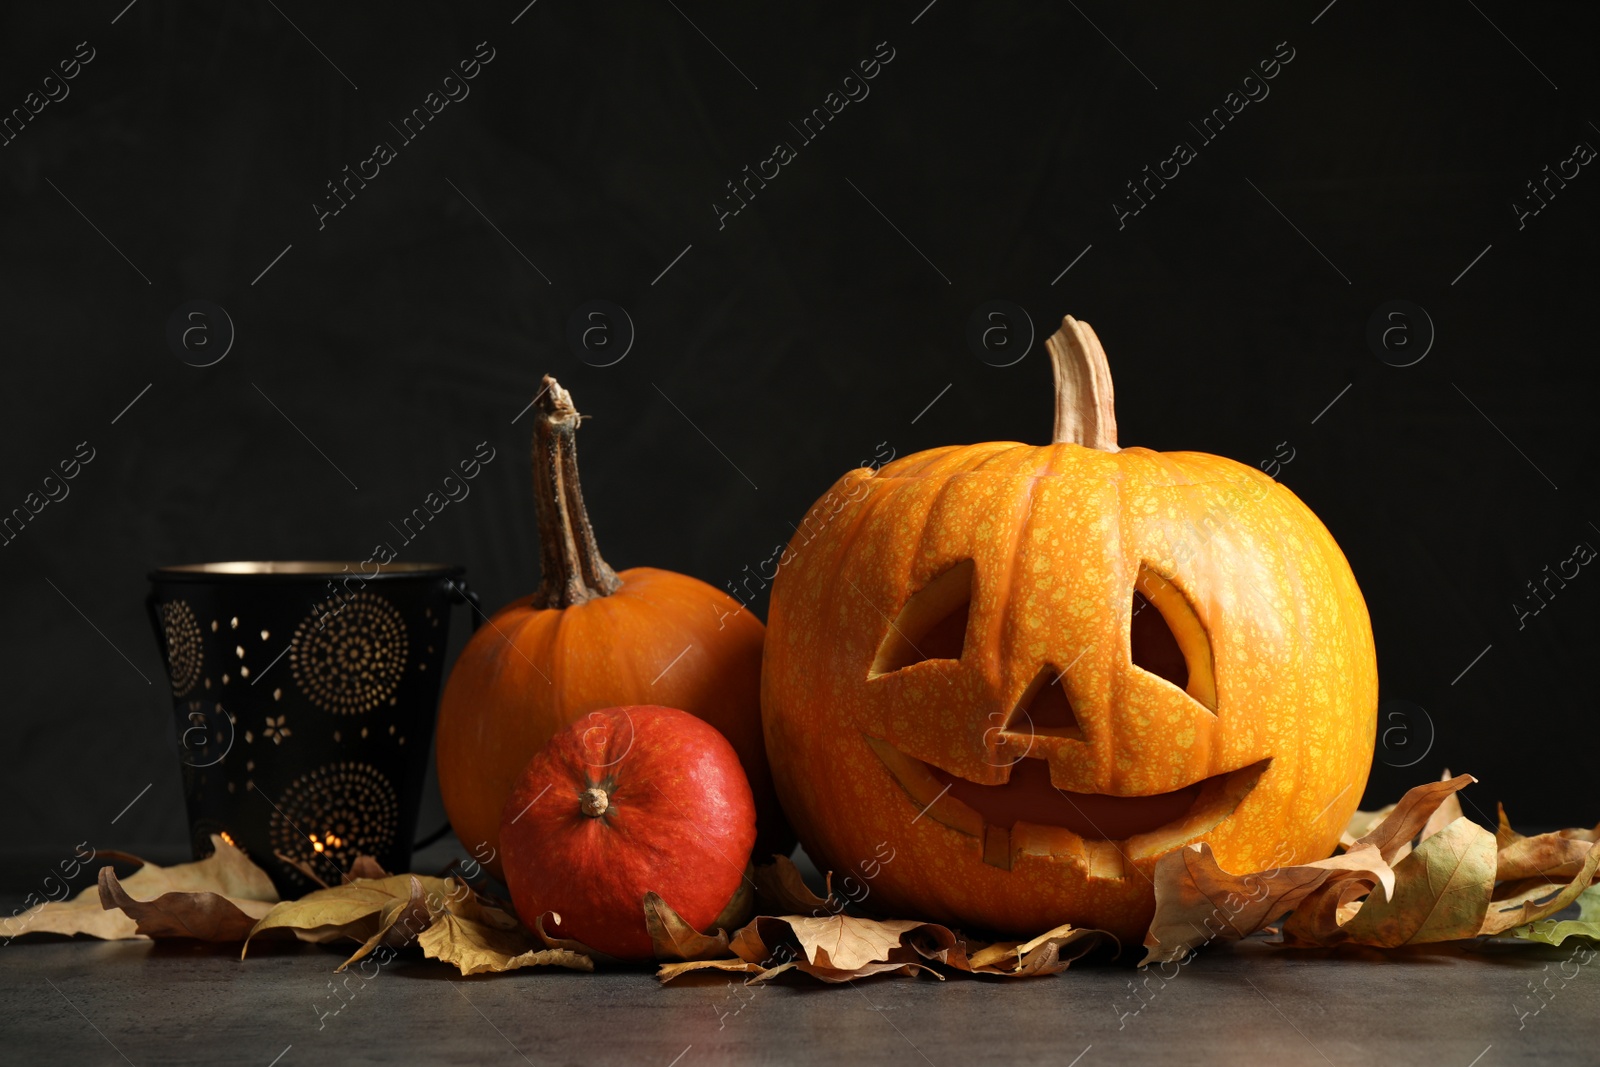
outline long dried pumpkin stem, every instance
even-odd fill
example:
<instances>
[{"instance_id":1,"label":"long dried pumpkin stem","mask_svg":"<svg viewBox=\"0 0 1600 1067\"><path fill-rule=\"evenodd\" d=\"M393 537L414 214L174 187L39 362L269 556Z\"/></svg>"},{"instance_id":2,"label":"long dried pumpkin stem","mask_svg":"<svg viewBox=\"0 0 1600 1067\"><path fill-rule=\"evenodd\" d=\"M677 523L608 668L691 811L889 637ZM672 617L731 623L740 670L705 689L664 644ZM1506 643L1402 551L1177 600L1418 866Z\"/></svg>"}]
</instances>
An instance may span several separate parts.
<instances>
[{"instance_id":1,"label":"long dried pumpkin stem","mask_svg":"<svg viewBox=\"0 0 1600 1067\"><path fill-rule=\"evenodd\" d=\"M1118 451L1112 379L1105 352L1090 325L1066 315L1061 327L1047 342L1055 378L1056 396L1054 443L1073 443L1110 452Z\"/></svg>"},{"instance_id":2,"label":"long dried pumpkin stem","mask_svg":"<svg viewBox=\"0 0 1600 1067\"><path fill-rule=\"evenodd\" d=\"M533 474L541 557L541 584L534 598L534 606L564 608L615 592L623 583L601 556L583 502L576 458L575 434L581 420L570 395L551 375L543 378L543 388L534 401Z\"/></svg>"}]
</instances>

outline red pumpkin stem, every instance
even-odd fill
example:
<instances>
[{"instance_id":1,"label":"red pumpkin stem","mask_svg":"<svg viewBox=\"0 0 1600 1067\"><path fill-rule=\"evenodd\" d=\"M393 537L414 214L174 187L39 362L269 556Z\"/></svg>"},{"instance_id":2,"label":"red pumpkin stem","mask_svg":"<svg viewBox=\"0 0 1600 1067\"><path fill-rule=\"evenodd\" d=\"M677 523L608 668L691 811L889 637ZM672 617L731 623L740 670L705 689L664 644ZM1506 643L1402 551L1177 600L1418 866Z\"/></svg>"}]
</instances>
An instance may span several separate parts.
<instances>
[{"instance_id":1,"label":"red pumpkin stem","mask_svg":"<svg viewBox=\"0 0 1600 1067\"><path fill-rule=\"evenodd\" d=\"M1054 443L1073 443L1110 452L1118 451L1112 379L1105 352L1092 328L1069 315L1064 318L1062 326L1048 341L1056 387L1056 401Z\"/></svg>"},{"instance_id":2,"label":"red pumpkin stem","mask_svg":"<svg viewBox=\"0 0 1600 1067\"><path fill-rule=\"evenodd\" d=\"M573 405L571 395L547 374L533 405L536 413L533 441L534 488L541 556L541 584L534 596L534 606L564 608L616 592L623 583L601 556L583 502L576 458L575 434L582 418Z\"/></svg>"},{"instance_id":3,"label":"red pumpkin stem","mask_svg":"<svg viewBox=\"0 0 1600 1067\"><path fill-rule=\"evenodd\" d=\"M609 806L609 797L604 789L597 787L589 787L582 794L580 800L580 810L585 816L598 817L606 812Z\"/></svg>"}]
</instances>

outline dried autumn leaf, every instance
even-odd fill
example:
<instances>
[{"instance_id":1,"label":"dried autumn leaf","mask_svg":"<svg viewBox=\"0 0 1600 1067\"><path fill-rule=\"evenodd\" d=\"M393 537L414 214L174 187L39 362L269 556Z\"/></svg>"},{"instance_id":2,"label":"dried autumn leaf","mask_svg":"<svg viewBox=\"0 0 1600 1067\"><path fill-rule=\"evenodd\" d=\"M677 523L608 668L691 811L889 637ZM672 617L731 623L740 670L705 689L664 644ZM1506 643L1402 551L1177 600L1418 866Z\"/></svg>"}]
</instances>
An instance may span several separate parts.
<instances>
[{"instance_id":1,"label":"dried autumn leaf","mask_svg":"<svg viewBox=\"0 0 1600 1067\"><path fill-rule=\"evenodd\" d=\"M148 939L139 933L135 921L119 910L106 910L102 904L98 884L93 884L69 899L41 904L9 918L2 932L9 938L38 934L83 935L105 940Z\"/></svg>"},{"instance_id":2,"label":"dried autumn leaf","mask_svg":"<svg viewBox=\"0 0 1600 1067\"><path fill-rule=\"evenodd\" d=\"M448 906L451 913L472 922L503 930L512 930L523 928L515 917L497 906L486 902L486 898L473 891L463 895L450 896ZM465 889L470 890L470 886L457 881Z\"/></svg>"},{"instance_id":3,"label":"dried autumn leaf","mask_svg":"<svg viewBox=\"0 0 1600 1067\"><path fill-rule=\"evenodd\" d=\"M107 849L99 849L94 852L93 858L136 867L148 865L148 861L143 858L133 854L119 850ZM212 835L213 842L220 840L216 835Z\"/></svg>"},{"instance_id":4,"label":"dried autumn leaf","mask_svg":"<svg viewBox=\"0 0 1600 1067\"><path fill-rule=\"evenodd\" d=\"M1498 815L1498 826L1496 832L1497 849L1503 850L1509 845L1523 836L1511 827L1503 803L1498 803L1497 807Z\"/></svg>"},{"instance_id":5,"label":"dried autumn leaf","mask_svg":"<svg viewBox=\"0 0 1600 1067\"><path fill-rule=\"evenodd\" d=\"M307 861L298 857L292 856L280 850L275 850L273 854L278 861L294 869L309 881L320 888L329 888L329 884L321 876Z\"/></svg>"},{"instance_id":6,"label":"dried autumn leaf","mask_svg":"<svg viewBox=\"0 0 1600 1067\"><path fill-rule=\"evenodd\" d=\"M1283 939L1286 944L1306 946L1323 946L1335 943L1341 939L1341 927L1351 919L1361 906L1362 899L1374 891L1372 885L1357 878L1330 879L1310 895L1286 918L1283 929Z\"/></svg>"},{"instance_id":7,"label":"dried autumn leaf","mask_svg":"<svg viewBox=\"0 0 1600 1067\"><path fill-rule=\"evenodd\" d=\"M719 928L714 935L702 934L687 922L658 894L651 892L644 895L643 906L646 925L651 937L655 954L658 959L676 961L700 961L727 957L729 953L729 939L725 930Z\"/></svg>"},{"instance_id":8,"label":"dried autumn leaf","mask_svg":"<svg viewBox=\"0 0 1600 1067\"><path fill-rule=\"evenodd\" d=\"M736 958L663 963L658 969L657 978L664 983L691 971L712 970L753 974L761 974L765 969L758 964L752 963ZM788 964L784 967L793 967Z\"/></svg>"},{"instance_id":9,"label":"dried autumn leaf","mask_svg":"<svg viewBox=\"0 0 1600 1067\"><path fill-rule=\"evenodd\" d=\"M1384 815L1376 822L1352 820L1346 837L1359 826L1364 827L1355 841L1342 841L1351 852L1363 847L1377 848L1384 861L1393 867L1409 855L1415 835L1428 832L1439 810L1459 811L1459 807L1449 804L1457 791L1476 780L1469 775L1460 775L1409 789L1399 802L1380 810ZM1343 940L1342 928L1362 906L1361 899L1371 893L1371 883L1355 874L1335 873L1305 897L1287 919L1283 928L1286 943L1300 945L1329 945Z\"/></svg>"},{"instance_id":10,"label":"dried autumn leaf","mask_svg":"<svg viewBox=\"0 0 1600 1067\"><path fill-rule=\"evenodd\" d=\"M870 974L932 972L921 961L938 958L957 943L954 933L939 925L901 918L859 918L852 915L783 915L775 920L756 920L763 944L794 945L800 954L794 961L794 967L826 982L843 982ZM782 923L788 935L779 941L774 940L774 923ZM781 953L762 953L762 964L771 957L787 964Z\"/></svg>"},{"instance_id":11,"label":"dried autumn leaf","mask_svg":"<svg viewBox=\"0 0 1600 1067\"><path fill-rule=\"evenodd\" d=\"M1589 830L1564 830L1517 838L1497 852L1497 880L1514 881L1526 878L1569 879L1578 872L1594 843Z\"/></svg>"},{"instance_id":12,"label":"dried autumn leaf","mask_svg":"<svg viewBox=\"0 0 1600 1067\"><path fill-rule=\"evenodd\" d=\"M1117 939L1100 930L1062 925L1026 942L1001 941L979 947L949 962L960 969L978 973L1001 975L1008 977L1028 977L1060 973L1082 956L1108 942L1115 944Z\"/></svg>"},{"instance_id":13,"label":"dried autumn leaf","mask_svg":"<svg viewBox=\"0 0 1600 1067\"><path fill-rule=\"evenodd\" d=\"M379 911L376 928L356 951L335 969L338 973L364 958L381 946L396 951L413 943L434 922L434 915L421 880L415 876L401 876L407 878L407 892L405 897L397 897L385 903Z\"/></svg>"},{"instance_id":14,"label":"dried autumn leaf","mask_svg":"<svg viewBox=\"0 0 1600 1067\"><path fill-rule=\"evenodd\" d=\"M786 856L774 855L774 863L756 867L753 874L757 895L762 906L777 914L805 914L820 910L834 910L829 907L829 899L816 896L805 882L796 865ZM827 876L829 892L831 897L831 871Z\"/></svg>"},{"instance_id":15,"label":"dried autumn leaf","mask_svg":"<svg viewBox=\"0 0 1600 1067\"><path fill-rule=\"evenodd\" d=\"M796 961L759 974L754 981L766 981L788 969L793 968L825 982L840 984L852 981L858 978L879 974L911 975L925 973L944 981L944 976L934 969L922 963L908 961L904 963L889 961L866 964L850 969L833 968Z\"/></svg>"},{"instance_id":16,"label":"dried autumn leaf","mask_svg":"<svg viewBox=\"0 0 1600 1067\"><path fill-rule=\"evenodd\" d=\"M352 862L348 871L341 871L341 885L359 879L375 880L391 877L390 872L386 871L371 855L361 854ZM329 884L313 866L303 858L290 855L281 851L275 851L273 856L281 862L293 868L308 880L320 888L330 888Z\"/></svg>"},{"instance_id":17,"label":"dried autumn leaf","mask_svg":"<svg viewBox=\"0 0 1600 1067\"><path fill-rule=\"evenodd\" d=\"M426 956L452 964L465 975L513 970L531 966L558 966L592 971L594 961L583 953L564 946L541 947L539 940L504 911L484 903L467 884L452 878L401 875L372 879L355 879L344 885L315 891L298 900L279 905L255 927L250 936L272 929L290 929L303 939L325 941L351 936L363 944L336 969L341 971L381 949L390 953L416 943Z\"/></svg>"},{"instance_id":18,"label":"dried autumn leaf","mask_svg":"<svg viewBox=\"0 0 1600 1067\"><path fill-rule=\"evenodd\" d=\"M1359 839L1368 833L1390 815L1395 810L1396 804L1388 804L1374 811L1368 812L1359 810L1353 813L1340 837L1339 845L1347 850L1354 847Z\"/></svg>"},{"instance_id":19,"label":"dried autumn leaf","mask_svg":"<svg viewBox=\"0 0 1600 1067\"><path fill-rule=\"evenodd\" d=\"M871 964L888 962L896 949L902 948L905 936L914 930L933 925L912 920L874 920L839 914L825 917L787 916L782 918L801 948L806 962L816 967L854 972Z\"/></svg>"},{"instance_id":20,"label":"dried autumn leaf","mask_svg":"<svg viewBox=\"0 0 1600 1067\"><path fill-rule=\"evenodd\" d=\"M880 920L838 914L825 916L761 916L735 933L727 946L737 959L714 958L663 963L656 976L664 983L692 971L717 970L751 975L746 984L761 983L794 969L825 982L844 982L871 974L925 972L944 977L928 964L939 963L966 972L1018 978L1059 973L1084 954L1112 939L1102 931L1060 926L1026 942L968 943L942 924L909 920Z\"/></svg>"},{"instance_id":21,"label":"dried autumn leaf","mask_svg":"<svg viewBox=\"0 0 1600 1067\"><path fill-rule=\"evenodd\" d=\"M1517 937L1559 946L1569 937L1580 937L1600 942L1600 886L1594 886L1584 890L1576 899L1581 913L1576 920L1542 920L1518 927L1510 932Z\"/></svg>"},{"instance_id":22,"label":"dried autumn leaf","mask_svg":"<svg viewBox=\"0 0 1600 1067\"><path fill-rule=\"evenodd\" d=\"M1521 926L1548 918L1577 900L1593 881L1600 868L1600 843L1595 843L1590 849L1580 869L1570 882L1552 897L1542 901L1530 899L1520 903L1520 907L1507 908L1504 902L1495 904L1488 912L1479 933L1489 935L1501 933L1514 927Z\"/></svg>"},{"instance_id":23,"label":"dried autumn leaf","mask_svg":"<svg viewBox=\"0 0 1600 1067\"><path fill-rule=\"evenodd\" d=\"M1239 940L1262 928L1277 917L1292 910L1337 873L1382 886L1387 894L1392 888L1395 876L1374 844L1364 844L1346 853L1315 862L1235 875L1220 868L1208 844L1203 841L1160 858L1155 867L1156 912L1145 940L1146 954L1140 965L1183 959L1192 950L1213 940Z\"/></svg>"},{"instance_id":24,"label":"dried autumn leaf","mask_svg":"<svg viewBox=\"0 0 1600 1067\"><path fill-rule=\"evenodd\" d=\"M138 934L152 938L188 938L211 942L230 942L243 940L257 922L275 906L271 901L230 898L214 892L167 892L144 902L130 895L119 881L111 866L100 868L98 883L100 901L107 911L118 910L134 922Z\"/></svg>"},{"instance_id":25,"label":"dried autumn leaf","mask_svg":"<svg viewBox=\"0 0 1600 1067\"><path fill-rule=\"evenodd\" d=\"M1441 831L1459 819L1463 818L1465 814L1461 806L1458 793L1451 791L1428 817L1420 834L1420 839L1424 840ZM1448 769L1445 769L1440 780L1441 784L1449 782L1452 777Z\"/></svg>"},{"instance_id":26,"label":"dried autumn leaf","mask_svg":"<svg viewBox=\"0 0 1600 1067\"><path fill-rule=\"evenodd\" d=\"M757 899L756 894L756 884L753 878L753 865L747 864L744 874L734 894L718 915L712 920L711 928L721 930L734 929L746 923L755 916Z\"/></svg>"},{"instance_id":27,"label":"dried autumn leaf","mask_svg":"<svg viewBox=\"0 0 1600 1067\"><path fill-rule=\"evenodd\" d=\"M381 866L373 856L362 854L357 856L346 873L347 880L366 879L380 879L391 877L390 873Z\"/></svg>"},{"instance_id":28,"label":"dried autumn leaf","mask_svg":"<svg viewBox=\"0 0 1600 1067\"><path fill-rule=\"evenodd\" d=\"M326 942L349 936L365 943L381 926L385 907L410 898L412 878L419 882L426 899L440 898L450 892L451 880L410 875L399 875L381 879L356 880L344 885L314 891L296 900L281 903L259 921L249 933L244 950L248 950L248 940L268 930L288 929L303 940Z\"/></svg>"},{"instance_id":29,"label":"dried autumn leaf","mask_svg":"<svg viewBox=\"0 0 1600 1067\"><path fill-rule=\"evenodd\" d=\"M747 973L755 976L748 984L767 980L779 973L793 968L799 949L787 939L788 931L782 918L761 915L737 931L730 940L728 951L735 957L667 962L658 967L657 976L663 983L691 971L709 969ZM773 947L769 948L761 932L764 927Z\"/></svg>"},{"instance_id":30,"label":"dried autumn leaf","mask_svg":"<svg viewBox=\"0 0 1600 1067\"><path fill-rule=\"evenodd\" d=\"M872 974L889 972L908 973L925 970L935 974L922 961L957 943L953 932L936 924L907 920L873 920L840 914L829 916L761 916L734 934L729 948L747 963L759 965L760 971L752 981L764 981L792 967L828 982L841 982Z\"/></svg>"},{"instance_id":31,"label":"dried autumn leaf","mask_svg":"<svg viewBox=\"0 0 1600 1067\"><path fill-rule=\"evenodd\" d=\"M215 834L211 838L214 850L211 856L190 863L164 867L116 854L144 864L140 869L116 884L129 900L150 904L170 894L189 895L217 895L234 901L238 907L255 907L241 902L276 902L277 894L265 872L253 864L245 854ZM38 933L81 934L107 940L141 939L168 934L142 932L140 922L114 905L108 910L102 900L102 889L98 881L69 900L44 903L15 917L16 936ZM155 931L165 920L157 917L162 908L142 913ZM111 857L112 853L101 852L100 857Z\"/></svg>"},{"instance_id":32,"label":"dried autumn leaf","mask_svg":"<svg viewBox=\"0 0 1600 1067\"><path fill-rule=\"evenodd\" d=\"M417 939L426 956L455 965L462 975L509 971L531 966L558 966L576 970L593 971L595 962L588 955L568 949L542 947L531 933L521 928L505 929L472 920L448 910L435 916L433 921Z\"/></svg>"},{"instance_id":33,"label":"dried autumn leaf","mask_svg":"<svg viewBox=\"0 0 1600 1067\"><path fill-rule=\"evenodd\" d=\"M967 942L945 926L923 921L863 918L846 914L810 890L792 861L775 856L775 862L753 872L758 895L765 903L780 902L809 910L812 914L760 915L731 936L708 937L692 929L657 897L646 898L647 922L651 924L659 955L673 959L660 967L656 975L664 983L691 971L716 970L750 975L748 984L767 981L792 969L827 982L843 982L872 974L925 972L943 978L929 963L942 964L964 972L1016 977L1060 973L1074 960L1111 938L1105 932L1061 926L1028 941Z\"/></svg>"},{"instance_id":34,"label":"dried autumn leaf","mask_svg":"<svg viewBox=\"0 0 1600 1067\"><path fill-rule=\"evenodd\" d=\"M1600 826L1593 829L1572 828L1528 837L1511 828L1503 804L1498 806L1499 825L1496 834L1498 852L1497 863L1497 881L1513 882L1525 879L1546 879L1550 881L1562 881L1572 878L1582 866L1590 847L1600 835Z\"/></svg>"},{"instance_id":35,"label":"dried autumn leaf","mask_svg":"<svg viewBox=\"0 0 1600 1067\"><path fill-rule=\"evenodd\" d=\"M1491 912L1500 911L1543 898L1563 887L1563 881L1544 878L1529 878L1514 881L1497 883L1491 903Z\"/></svg>"},{"instance_id":36,"label":"dried autumn leaf","mask_svg":"<svg viewBox=\"0 0 1600 1067\"><path fill-rule=\"evenodd\" d=\"M561 920L559 913L548 911L536 917L533 924L533 932L547 948L571 951L588 957L596 961L608 963L619 963L616 958L593 949L578 940L551 936L544 928L544 918L549 915L558 926Z\"/></svg>"},{"instance_id":37,"label":"dried autumn leaf","mask_svg":"<svg viewBox=\"0 0 1600 1067\"><path fill-rule=\"evenodd\" d=\"M1460 775L1449 779L1414 787L1408 791L1381 822L1357 841L1356 845L1371 844L1377 848L1385 861L1394 865L1410 848L1410 843L1426 826L1430 817L1450 796L1477 780L1472 775Z\"/></svg>"},{"instance_id":38,"label":"dried autumn leaf","mask_svg":"<svg viewBox=\"0 0 1600 1067\"><path fill-rule=\"evenodd\" d=\"M1358 944L1387 947L1476 937L1481 928L1492 897L1495 871L1495 836L1463 816L1423 841L1394 867L1395 888L1386 901L1373 894L1341 929L1342 938Z\"/></svg>"}]
</instances>

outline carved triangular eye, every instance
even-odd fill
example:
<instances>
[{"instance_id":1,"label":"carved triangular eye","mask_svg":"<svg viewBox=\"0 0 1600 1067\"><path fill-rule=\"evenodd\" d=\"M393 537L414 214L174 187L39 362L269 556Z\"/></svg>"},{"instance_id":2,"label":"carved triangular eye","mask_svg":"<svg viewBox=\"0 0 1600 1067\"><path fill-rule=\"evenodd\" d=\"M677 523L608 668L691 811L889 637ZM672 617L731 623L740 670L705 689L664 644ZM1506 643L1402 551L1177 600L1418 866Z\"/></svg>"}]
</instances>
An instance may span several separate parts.
<instances>
[{"instance_id":1,"label":"carved triangular eye","mask_svg":"<svg viewBox=\"0 0 1600 1067\"><path fill-rule=\"evenodd\" d=\"M1083 740L1084 734L1063 686L1063 671L1048 663L1028 686L1006 725L1013 732L1042 736L1052 736Z\"/></svg>"},{"instance_id":2,"label":"carved triangular eye","mask_svg":"<svg viewBox=\"0 0 1600 1067\"><path fill-rule=\"evenodd\" d=\"M900 670L923 661L937 659L960 660L964 646L973 591L975 567L972 559L957 563L934 578L909 598L881 642L869 676L874 677Z\"/></svg>"},{"instance_id":3,"label":"carved triangular eye","mask_svg":"<svg viewBox=\"0 0 1600 1067\"><path fill-rule=\"evenodd\" d=\"M1141 564L1132 597L1132 616L1130 628L1130 657L1134 666L1164 679L1183 690L1212 712L1217 710L1217 701L1212 652L1208 636L1193 607L1181 591L1146 564Z\"/></svg>"}]
</instances>

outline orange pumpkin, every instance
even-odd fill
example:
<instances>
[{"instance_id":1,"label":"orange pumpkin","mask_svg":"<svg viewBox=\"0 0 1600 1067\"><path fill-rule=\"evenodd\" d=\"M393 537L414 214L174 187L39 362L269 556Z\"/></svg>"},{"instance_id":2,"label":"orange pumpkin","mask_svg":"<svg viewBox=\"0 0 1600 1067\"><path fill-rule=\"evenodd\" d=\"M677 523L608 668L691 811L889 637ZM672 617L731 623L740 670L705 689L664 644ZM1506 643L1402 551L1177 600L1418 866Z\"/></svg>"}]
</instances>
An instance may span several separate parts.
<instances>
[{"instance_id":1,"label":"orange pumpkin","mask_svg":"<svg viewBox=\"0 0 1600 1067\"><path fill-rule=\"evenodd\" d=\"M499 877L501 873L498 839L502 806L526 763L560 730L593 710L652 703L683 709L713 726L731 743L752 785L764 848L787 852L794 842L777 804L765 758L759 715L759 679L764 627L732 597L695 578L645 566L614 573L601 556L583 502L576 461L575 436L580 419L568 392L548 375L534 404L534 481L543 573L538 591L502 607L473 635L453 667L442 698L435 744L441 795L455 833Z\"/></svg>"},{"instance_id":2,"label":"orange pumpkin","mask_svg":"<svg viewBox=\"0 0 1600 1067\"><path fill-rule=\"evenodd\" d=\"M1354 576L1332 536L1297 496L1259 471L1211 454L1117 448L1110 370L1091 328L1069 317L1049 344L1058 386L1055 444L1040 447L1008 442L938 448L842 476L789 545L772 590L762 688L767 750L781 801L808 852L821 867L851 872L889 843L896 859L875 869L871 901L886 911L1013 935L1031 936L1064 922L1107 929L1136 946L1153 914L1152 868L1161 854L1205 838L1225 869L1241 872L1328 856L1361 796L1370 767L1376 727L1377 669L1368 614Z\"/></svg>"}]
</instances>

